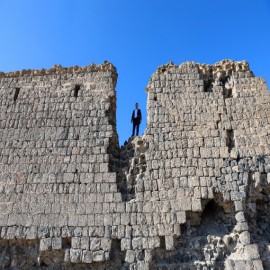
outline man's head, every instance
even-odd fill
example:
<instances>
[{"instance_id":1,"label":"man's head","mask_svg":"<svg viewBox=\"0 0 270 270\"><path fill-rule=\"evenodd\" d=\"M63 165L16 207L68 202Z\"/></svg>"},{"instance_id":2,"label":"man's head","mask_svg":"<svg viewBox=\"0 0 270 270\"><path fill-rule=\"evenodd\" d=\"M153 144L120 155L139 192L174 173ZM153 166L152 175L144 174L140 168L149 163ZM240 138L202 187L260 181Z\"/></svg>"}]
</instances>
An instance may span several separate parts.
<instances>
[{"instance_id":1,"label":"man's head","mask_svg":"<svg viewBox=\"0 0 270 270\"><path fill-rule=\"evenodd\" d=\"M136 109L138 109L138 103L136 103L135 106Z\"/></svg>"}]
</instances>

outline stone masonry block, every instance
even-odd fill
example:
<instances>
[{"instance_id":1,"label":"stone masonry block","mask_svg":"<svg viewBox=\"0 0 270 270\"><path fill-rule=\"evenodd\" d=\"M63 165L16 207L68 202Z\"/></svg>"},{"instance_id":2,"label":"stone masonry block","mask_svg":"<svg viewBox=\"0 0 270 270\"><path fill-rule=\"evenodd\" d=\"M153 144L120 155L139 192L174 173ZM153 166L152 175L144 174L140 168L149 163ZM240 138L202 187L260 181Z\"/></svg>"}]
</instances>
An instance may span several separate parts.
<instances>
[{"instance_id":1,"label":"stone masonry block","mask_svg":"<svg viewBox=\"0 0 270 270\"><path fill-rule=\"evenodd\" d=\"M63 176L63 182L66 183L72 183L74 180L74 173L64 173Z\"/></svg>"},{"instance_id":2,"label":"stone masonry block","mask_svg":"<svg viewBox=\"0 0 270 270\"><path fill-rule=\"evenodd\" d=\"M174 250L174 240L173 236L168 236L170 235L166 236L165 237L165 244L166 250Z\"/></svg>"},{"instance_id":3,"label":"stone masonry block","mask_svg":"<svg viewBox=\"0 0 270 270\"><path fill-rule=\"evenodd\" d=\"M195 212L200 212L202 211L202 207L201 200L199 199L192 198L192 211Z\"/></svg>"},{"instance_id":4,"label":"stone masonry block","mask_svg":"<svg viewBox=\"0 0 270 270\"><path fill-rule=\"evenodd\" d=\"M246 245L250 244L251 239L250 234L248 231L246 231L242 232L239 236L239 239L241 243L241 244Z\"/></svg>"},{"instance_id":5,"label":"stone masonry block","mask_svg":"<svg viewBox=\"0 0 270 270\"><path fill-rule=\"evenodd\" d=\"M244 249L244 255L247 260L253 260L258 259L260 258L258 246L255 244L251 244L253 245L246 245Z\"/></svg>"},{"instance_id":6,"label":"stone masonry block","mask_svg":"<svg viewBox=\"0 0 270 270\"><path fill-rule=\"evenodd\" d=\"M62 238L60 237L56 237L52 238L52 249L54 250L58 250L62 249Z\"/></svg>"},{"instance_id":7,"label":"stone masonry block","mask_svg":"<svg viewBox=\"0 0 270 270\"><path fill-rule=\"evenodd\" d=\"M100 262L105 261L105 255L104 251L100 250L98 251L94 251L93 254L93 261L96 262Z\"/></svg>"},{"instance_id":8,"label":"stone masonry block","mask_svg":"<svg viewBox=\"0 0 270 270\"><path fill-rule=\"evenodd\" d=\"M82 250L78 249L70 249L70 261L74 263L76 263L81 262L82 254Z\"/></svg>"},{"instance_id":9,"label":"stone masonry block","mask_svg":"<svg viewBox=\"0 0 270 270\"><path fill-rule=\"evenodd\" d=\"M235 227L234 230L235 231L241 233L241 232L249 230L249 227L247 222L238 222Z\"/></svg>"},{"instance_id":10,"label":"stone masonry block","mask_svg":"<svg viewBox=\"0 0 270 270\"><path fill-rule=\"evenodd\" d=\"M92 263L93 261L93 253L91 252L92 251L84 250L82 256L82 262L85 263Z\"/></svg>"},{"instance_id":11,"label":"stone masonry block","mask_svg":"<svg viewBox=\"0 0 270 270\"><path fill-rule=\"evenodd\" d=\"M131 247L132 242L130 238L122 238L121 241L121 251L127 250L132 248Z\"/></svg>"},{"instance_id":12,"label":"stone masonry block","mask_svg":"<svg viewBox=\"0 0 270 270\"><path fill-rule=\"evenodd\" d=\"M101 238L101 243L100 245L102 250L106 251L110 251L111 247L111 239L107 238Z\"/></svg>"},{"instance_id":13,"label":"stone masonry block","mask_svg":"<svg viewBox=\"0 0 270 270\"><path fill-rule=\"evenodd\" d=\"M148 243L149 249L152 249L160 247L160 239L157 235L156 237L152 237L148 238Z\"/></svg>"},{"instance_id":14,"label":"stone masonry block","mask_svg":"<svg viewBox=\"0 0 270 270\"><path fill-rule=\"evenodd\" d=\"M259 270L264 270L265 268L263 266L262 260L258 259L254 260L253 261L253 265L254 269Z\"/></svg>"},{"instance_id":15,"label":"stone masonry block","mask_svg":"<svg viewBox=\"0 0 270 270\"><path fill-rule=\"evenodd\" d=\"M142 237L135 237L137 238L133 238L132 241L132 248L135 249L142 249Z\"/></svg>"},{"instance_id":16,"label":"stone masonry block","mask_svg":"<svg viewBox=\"0 0 270 270\"><path fill-rule=\"evenodd\" d=\"M186 215L185 211L180 211L176 213L177 218L177 222L180 224L184 224L186 221Z\"/></svg>"},{"instance_id":17,"label":"stone masonry block","mask_svg":"<svg viewBox=\"0 0 270 270\"><path fill-rule=\"evenodd\" d=\"M182 197L184 198L179 198L178 201L180 208L180 210L188 211L192 210L192 207L191 198L190 198Z\"/></svg>"},{"instance_id":18,"label":"stone masonry block","mask_svg":"<svg viewBox=\"0 0 270 270\"><path fill-rule=\"evenodd\" d=\"M88 237L81 237L81 248L84 250L89 250L89 248L90 238Z\"/></svg>"},{"instance_id":19,"label":"stone masonry block","mask_svg":"<svg viewBox=\"0 0 270 270\"><path fill-rule=\"evenodd\" d=\"M236 201L234 202L235 208L235 210L236 212L243 211L243 203L240 201Z\"/></svg>"},{"instance_id":20,"label":"stone masonry block","mask_svg":"<svg viewBox=\"0 0 270 270\"><path fill-rule=\"evenodd\" d=\"M94 238L90 238L90 250L94 251L99 250L100 250L101 246L100 247L101 243L100 238L96 238L92 237Z\"/></svg>"},{"instance_id":21,"label":"stone masonry block","mask_svg":"<svg viewBox=\"0 0 270 270\"><path fill-rule=\"evenodd\" d=\"M64 262L70 262L70 249L66 249L65 251L64 258Z\"/></svg>"},{"instance_id":22,"label":"stone masonry block","mask_svg":"<svg viewBox=\"0 0 270 270\"><path fill-rule=\"evenodd\" d=\"M81 247L81 238L79 237L72 237L71 242L71 247L74 249L80 249Z\"/></svg>"},{"instance_id":23,"label":"stone masonry block","mask_svg":"<svg viewBox=\"0 0 270 270\"><path fill-rule=\"evenodd\" d=\"M52 239L50 238L44 238L40 240L40 251L44 251L49 250L52 248Z\"/></svg>"},{"instance_id":24,"label":"stone masonry block","mask_svg":"<svg viewBox=\"0 0 270 270\"><path fill-rule=\"evenodd\" d=\"M134 263L135 259L135 251L131 250L127 250L126 252L125 261L130 264Z\"/></svg>"},{"instance_id":25,"label":"stone masonry block","mask_svg":"<svg viewBox=\"0 0 270 270\"><path fill-rule=\"evenodd\" d=\"M239 211L241 212L238 212L235 216L237 222L245 222L246 220L244 213L245 212Z\"/></svg>"}]
</instances>

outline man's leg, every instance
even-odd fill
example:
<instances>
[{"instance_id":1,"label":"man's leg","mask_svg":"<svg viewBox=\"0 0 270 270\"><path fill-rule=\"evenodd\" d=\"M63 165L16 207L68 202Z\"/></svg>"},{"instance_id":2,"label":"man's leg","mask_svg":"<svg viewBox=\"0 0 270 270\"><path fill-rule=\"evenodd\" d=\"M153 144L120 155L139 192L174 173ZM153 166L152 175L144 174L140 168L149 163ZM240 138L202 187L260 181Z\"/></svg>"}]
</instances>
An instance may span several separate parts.
<instances>
[{"instance_id":1,"label":"man's leg","mask_svg":"<svg viewBox=\"0 0 270 270\"><path fill-rule=\"evenodd\" d=\"M139 125L141 124L137 123L136 136L138 136L139 132Z\"/></svg>"}]
</instances>

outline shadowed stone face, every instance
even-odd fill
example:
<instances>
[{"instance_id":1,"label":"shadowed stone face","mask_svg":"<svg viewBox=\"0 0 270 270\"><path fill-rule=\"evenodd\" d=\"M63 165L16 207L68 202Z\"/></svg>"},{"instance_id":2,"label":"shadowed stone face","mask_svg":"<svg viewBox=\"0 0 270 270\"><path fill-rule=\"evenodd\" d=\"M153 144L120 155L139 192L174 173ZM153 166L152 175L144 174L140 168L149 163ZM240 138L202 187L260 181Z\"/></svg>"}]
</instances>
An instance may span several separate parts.
<instances>
[{"instance_id":1,"label":"shadowed stone face","mask_svg":"<svg viewBox=\"0 0 270 270\"><path fill-rule=\"evenodd\" d=\"M31 70L0 74L0 206L1 248L0 262L3 267L22 267L26 265L30 269L37 267L67 267L77 269L94 268L123 269L196 269L209 268L242 269L246 267L261 269L270 267L269 240L269 207L270 179L269 117L270 113L268 89L264 80L253 75L247 63L225 60L213 65L209 65L187 62L177 67L172 63L159 67L151 77L147 87L148 97L147 107L148 111L147 129L142 138L138 137L131 139L120 149L116 129L116 99L115 88L117 77L116 69L109 63L98 66L62 68L58 65L49 70Z\"/></svg>"}]
</instances>

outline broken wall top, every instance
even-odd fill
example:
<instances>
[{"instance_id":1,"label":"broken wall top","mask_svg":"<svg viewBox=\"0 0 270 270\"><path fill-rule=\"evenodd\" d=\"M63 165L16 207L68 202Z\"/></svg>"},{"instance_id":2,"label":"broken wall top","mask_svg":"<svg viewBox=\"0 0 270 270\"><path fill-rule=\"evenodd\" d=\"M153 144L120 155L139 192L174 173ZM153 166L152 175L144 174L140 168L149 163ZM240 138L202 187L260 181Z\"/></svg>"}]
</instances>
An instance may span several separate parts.
<instances>
[{"instance_id":1,"label":"broken wall top","mask_svg":"<svg viewBox=\"0 0 270 270\"><path fill-rule=\"evenodd\" d=\"M23 77L32 77L37 76L54 75L67 74L71 74L75 73L76 74L80 73L93 72L103 72L110 71L116 73L116 68L110 63L106 61L104 61L104 63L99 65L95 64L94 63L88 66L81 67L79 66L72 66L67 68L63 67L59 64L54 66L50 69L45 69L43 68L39 70L30 69L4 73L6 72L0 72L0 78L4 78Z\"/></svg>"}]
</instances>

